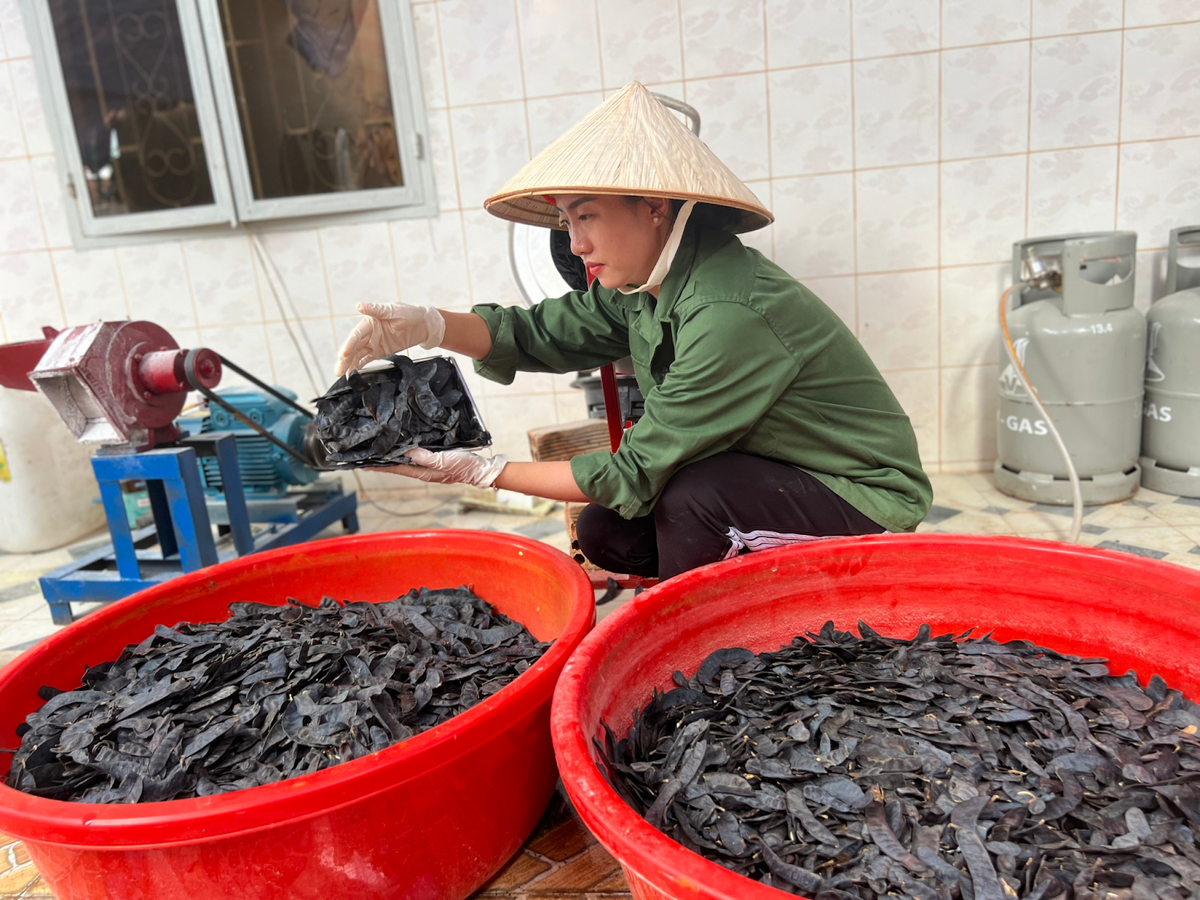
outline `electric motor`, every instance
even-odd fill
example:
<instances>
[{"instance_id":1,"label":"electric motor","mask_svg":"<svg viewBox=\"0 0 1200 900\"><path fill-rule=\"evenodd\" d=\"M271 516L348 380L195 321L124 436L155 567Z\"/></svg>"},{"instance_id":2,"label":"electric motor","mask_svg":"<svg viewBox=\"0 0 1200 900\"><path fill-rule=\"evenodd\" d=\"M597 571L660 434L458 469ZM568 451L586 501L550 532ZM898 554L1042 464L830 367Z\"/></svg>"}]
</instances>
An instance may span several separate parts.
<instances>
[{"instance_id":1,"label":"electric motor","mask_svg":"<svg viewBox=\"0 0 1200 900\"><path fill-rule=\"evenodd\" d=\"M191 433L230 432L235 435L238 463L245 494L250 497L284 496L289 486L308 484L318 478L318 473L238 420L225 409L214 406L208 416L179 418L177 425ZM261 390L246 387L219 391L220 397L286 444L304 455L310 420ZM224 488L217 459L201 458L201 475L206 491L211 494L222 494ZM280 393L294 400L297 396L287 389L275 387Z\"/></svg>"}]
</instances>

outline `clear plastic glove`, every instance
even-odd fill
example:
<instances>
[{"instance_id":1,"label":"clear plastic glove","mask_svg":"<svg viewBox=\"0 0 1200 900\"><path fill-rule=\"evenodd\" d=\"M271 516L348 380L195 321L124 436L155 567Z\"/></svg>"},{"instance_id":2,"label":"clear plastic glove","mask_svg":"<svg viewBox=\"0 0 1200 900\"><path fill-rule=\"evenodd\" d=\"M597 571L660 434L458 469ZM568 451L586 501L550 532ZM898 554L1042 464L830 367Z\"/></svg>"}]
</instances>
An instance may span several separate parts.
<instances>
[{"instance_id":1,"label":"clear plastic glove","mask_svg":"<svg viewBox=\"0 0 1200 900\"><path fill-rule=\"evenodd\" d=\"M416 447L406 453L414 464L395 467L390 470L426 482L449 484L461 483L481 488L492 487L507 463L507 457L503 455L487 458L467 450L450 450L434 452Z\"/></svg>"},{"instance_id":2,"label":"clear plastic glove","mask_svg":"<svg viewBox=\"0 0 1200 900\"><path fill-rule=\"evenodd\" d=\"M364 317L355 327L342 346L335 368L335 376L340 377L350 370L360 369L367 362L401 352L417 344L427 350L439 347L445 333L445 319L437 308L394 304L358 303L357 309Z\"/></svg>"}]
</instances>

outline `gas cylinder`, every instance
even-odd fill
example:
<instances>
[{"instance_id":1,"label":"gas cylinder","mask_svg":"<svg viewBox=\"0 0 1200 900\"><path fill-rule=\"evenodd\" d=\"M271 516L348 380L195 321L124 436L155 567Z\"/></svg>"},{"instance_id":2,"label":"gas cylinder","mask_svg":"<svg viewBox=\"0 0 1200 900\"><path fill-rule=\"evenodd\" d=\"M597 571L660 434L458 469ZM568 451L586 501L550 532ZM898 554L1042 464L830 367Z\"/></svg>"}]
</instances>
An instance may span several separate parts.
<instances>
[{"instance_id":1,"label":"gas cylinder","mask_svg":"<svg viewBox=\"0 0 1200 900\"><path fill-rule=\"evenodd\" d=\"M1080 480L1084 504L1094 505L1125 500L1137 490L1141 473L1138 465L1146 326L1144 316L1133 308L1136 234L1124 231L1034 238L1016 242L1013 248L1014 307L1007 318L1016 353L1067 447ZM1009 495L1036 502L1070 506L1072 498L1068 469L1045 421L1039 415L1007 355L1002 336L997 442L999 455L994 470L996 486Z\"/></svg>"},{"instance_id":2,"label":"gas cylinder","mask_svg":"<svg viewBox=\"0 0 1200 900\"><path fill-rule=\"evenodd\" d=\"M1167 295L1153 304L1147 316L1147 345L1142 442L1142 485L1153 490L1187 497L1200 498L1200 266L1186 266L1180 261L1181 250L1200 251L1200 226L1172 229L1168 252Z\"/></svg>"}]
</instances>

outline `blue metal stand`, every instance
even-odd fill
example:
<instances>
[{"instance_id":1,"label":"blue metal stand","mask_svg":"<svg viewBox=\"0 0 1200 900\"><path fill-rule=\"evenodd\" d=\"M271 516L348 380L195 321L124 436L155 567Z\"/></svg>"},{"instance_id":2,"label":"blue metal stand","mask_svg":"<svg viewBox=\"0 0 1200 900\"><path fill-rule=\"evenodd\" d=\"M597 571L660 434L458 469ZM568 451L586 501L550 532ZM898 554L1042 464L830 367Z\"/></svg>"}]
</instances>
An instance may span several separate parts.
<instances>
[{"instance_id":1,"label":"blue metal stand","mask_svg":"<svg viewBox=\"0 0 1200 900\"><path fill-rule=\"evenodd\" d=\"M293 504L292 513L254 537L251 527L252 516L244 496L233 434L210 433L183 439L182 446L118 455L97 455L92 461L113 542L41 577L40 583L55 625L65 625L74 620L71 603L116 600L179 575L243 555L305 541L340 520L349 534L358 530L356 493L344 493L339 485L326 486L318 493L306 491L307 503ZM198 456L216 456L221 471L226 503L221 529L229 531L234 547L219 552L199 474ZM134 531L129 526L120 483L134 480L145 480L155 525Z\"/></svg>"}]
</instances>

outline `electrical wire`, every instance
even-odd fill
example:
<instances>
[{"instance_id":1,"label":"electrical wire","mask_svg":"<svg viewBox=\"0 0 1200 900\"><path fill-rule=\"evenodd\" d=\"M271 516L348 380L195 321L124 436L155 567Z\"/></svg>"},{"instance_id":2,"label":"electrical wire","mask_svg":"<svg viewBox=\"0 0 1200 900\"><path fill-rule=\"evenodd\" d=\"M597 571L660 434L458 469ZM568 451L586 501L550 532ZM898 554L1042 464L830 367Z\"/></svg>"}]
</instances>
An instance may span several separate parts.
<instances>
[{"instance_id":1,"label":"electrical wire","mask_svg":"<svg viewBox=\"0 0 1200 900\"><path fill-rule=\"evenodd\" d=\"M1000 302L1000 322L1008 356L1039 414L1046 423L1050 433L1057 445L1067 468L1072 490L1072 500L1073 512L1069 542L1077 543L1081 534L1083 511L1083 504L1080 480L1067 447L1029 378L1017 353L1009 331L1007 318L1009 297L1015 288L1026 288L1024 283L1018 282L1005 290L1002 294Z\"/></svg>"},{"instance_id":2,"label":"electrical wire","mask_svg":"<svg viewBox=\"0 0 1200 900\"><path fill-rule=\"evenodd\" d=\"M267 279L271 294L279 310L283 325L297 353L299 361L304 370L314 397L320 396L325 392L318 385L310 369L304 352L291 327L288 316L275 284L276 278L292 309L296 324L302 335L314 362L319 358L291 296L283 279L258 234L252 229L248 229L251 241Z\"/></svg>"}]
</instances>

